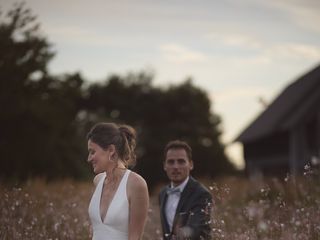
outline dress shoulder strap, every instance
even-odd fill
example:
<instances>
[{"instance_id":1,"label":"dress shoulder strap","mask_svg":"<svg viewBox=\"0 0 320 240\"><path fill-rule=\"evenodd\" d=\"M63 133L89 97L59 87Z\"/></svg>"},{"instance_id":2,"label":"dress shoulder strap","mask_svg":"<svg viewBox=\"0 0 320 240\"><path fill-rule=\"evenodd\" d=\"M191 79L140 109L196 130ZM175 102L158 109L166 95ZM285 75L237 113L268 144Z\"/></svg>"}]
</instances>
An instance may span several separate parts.
<instances>
[{"instance_id":1,"label":"dress shoulder strap","mask_svg":"<svg viewBox=\"0 0 320 240\"><path fill-rule=\"evenodd\" d=\"M127 169L123 177L124 179L125 184L126 186L127 182L129 175L131 171L132 170Z\"/></svg>"}]
</instances>

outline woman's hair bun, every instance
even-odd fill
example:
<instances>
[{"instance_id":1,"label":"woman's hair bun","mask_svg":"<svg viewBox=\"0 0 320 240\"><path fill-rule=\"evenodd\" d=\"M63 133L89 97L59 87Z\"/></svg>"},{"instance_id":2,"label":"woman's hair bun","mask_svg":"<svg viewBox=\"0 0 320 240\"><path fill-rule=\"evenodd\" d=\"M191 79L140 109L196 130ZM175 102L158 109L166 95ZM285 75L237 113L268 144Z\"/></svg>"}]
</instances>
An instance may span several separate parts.
<instances>
[{"instance_id":1,"label":"woman's hair bun","mask_svg":"<svg viewBox=\"0 0 320 240\"><path fill-rule=\"evenodd\" d=\"M119 128L120 133L124 135L124 136L127 140L128 144L132 150L135 148L136 144L136 132L131 126L125 125L120 125Z\"/></svg>"}]
</instances>

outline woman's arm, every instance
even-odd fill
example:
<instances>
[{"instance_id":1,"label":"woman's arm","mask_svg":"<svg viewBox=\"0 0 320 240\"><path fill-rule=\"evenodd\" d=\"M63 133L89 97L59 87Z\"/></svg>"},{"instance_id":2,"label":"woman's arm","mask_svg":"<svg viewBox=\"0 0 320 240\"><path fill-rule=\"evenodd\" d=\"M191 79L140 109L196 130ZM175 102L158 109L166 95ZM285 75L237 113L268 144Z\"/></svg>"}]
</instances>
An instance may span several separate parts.
<instances>
[{"instance_id":1,"label":"woman's arm","mask_svg":"<svg viewBox=\"0 0 320 240\"><path fill-rule=\"evenodd\" d=\"M128 194L129 208L129 231L128 235L130 240L140 240L142 236L147 216L149 204L149 198L147 185L144 179L139 175L133 172L131 172L129 176L127 190Z\"/></svg>"}]
</instances>

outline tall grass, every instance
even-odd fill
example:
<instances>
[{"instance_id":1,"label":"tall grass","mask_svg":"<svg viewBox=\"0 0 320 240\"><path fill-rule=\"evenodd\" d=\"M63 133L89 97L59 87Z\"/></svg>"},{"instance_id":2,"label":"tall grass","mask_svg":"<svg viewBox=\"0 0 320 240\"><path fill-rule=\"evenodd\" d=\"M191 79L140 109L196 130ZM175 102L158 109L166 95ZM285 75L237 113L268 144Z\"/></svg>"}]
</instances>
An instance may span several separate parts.
<instances>
[{"instance_id":1,"label":"tall grass","mask_svg":"<svg viewBox=\"0 0 320 240\"><path fill-rule=\"evenodd\" d=\"M2 185L0 188L0 195L1 199L0 206L1 211L0 220L0 239L77 239L88 239L90 235L90 225L87 214L87 208L91 191L90 183L75 183L71 181L64 181L47 184L41 179L31 181L20 187L7 187Z\"/></svg>"},{"instance_id":2,"label":"tall grass","mask_svg":"<svg viewBox=\"0 0 320 240\"><path fill-rule=\"evenodd\" d=\"M212 234L214 239L279 239L283 240L300 239L320 239L320 197L319 174L315 169L307 168L303 177L295 178L288 176L284 179L271 178L252 182L246 179L238 178L224 178L214 182L208 179L202 180L212 193L214 200L211 225L212 225ZM90 239L92 234L87 211L93 188L91 183L72 182L67 180L48 184L39 179L30 181L19 187L10 187L4 184L0 185L0 239ZM156 190L150 200L150 209L143 239L150 240L162 239Z\"/></svg>"}]
</instances>

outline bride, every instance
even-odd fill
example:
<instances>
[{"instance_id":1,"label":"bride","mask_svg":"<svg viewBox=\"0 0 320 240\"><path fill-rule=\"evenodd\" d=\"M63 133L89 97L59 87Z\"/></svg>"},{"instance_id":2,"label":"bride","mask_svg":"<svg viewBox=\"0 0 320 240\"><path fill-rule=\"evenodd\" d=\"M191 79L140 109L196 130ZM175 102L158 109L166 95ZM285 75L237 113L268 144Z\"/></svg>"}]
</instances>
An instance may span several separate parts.
<instances>
[{"instance_id":1,"label":"bride","mask_svg":"<svg viewBox=\"0 0 320 240\"><path fill-rule=\"evenodd\" d=\"M94 179L95 189L90 202L88 209L93 231L93 240L137 240L141 239L146 221L149 199L147 185L144 179L138 174L127 169L127 166L135 161L135 155L134 151L136 143L136 135L134 129L126 125L117 125L113 123L97 123L89 132L87 136L88 142L88 162L92 164L93 170L96 175Z\"/></svg>"}]
</instances>

